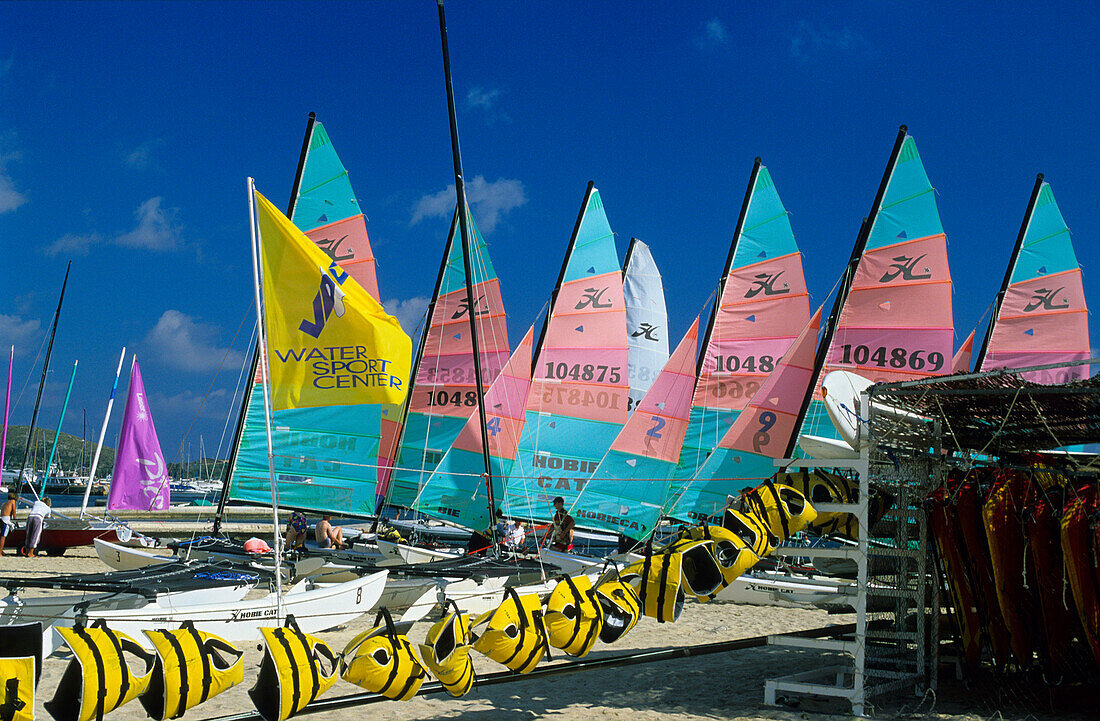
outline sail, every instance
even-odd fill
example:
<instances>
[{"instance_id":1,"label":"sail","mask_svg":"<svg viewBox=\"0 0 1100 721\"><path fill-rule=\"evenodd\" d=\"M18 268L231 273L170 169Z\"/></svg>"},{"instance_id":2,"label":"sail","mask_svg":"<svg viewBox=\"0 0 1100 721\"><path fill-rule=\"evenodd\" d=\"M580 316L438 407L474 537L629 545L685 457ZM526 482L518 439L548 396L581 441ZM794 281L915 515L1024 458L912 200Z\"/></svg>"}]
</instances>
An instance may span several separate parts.
<instances>
[{"instance_id":1,"label":"sail","mask_svg":"<svg viewBox=\"0 0 1100 721\"><path fill-rule=\"evenodd\" d=\"M972 357L973 344L975 336L975 330L971 332L953 358L951 368L953 373L967 373L970 369Z\"/></svg>"},{"instance_id":2,"label":"sail","mask_svg":"<svg viewBox=\"0 0 1100 721\"><path fill-rule=\"evenodd\" d=\"M515 463L506 485L504 513L522 518L550 520L553 498L561 495L569 506L615 439L627 417L628 379L628 354L622 276L613 237L599 193L590 182L563 265L536 359L525 423Z\"/></svg>"},{"instance_id":3,"label":"sail","mask_svg":"<svg viewBox=\"0 0 1100 721\"><path fill-rule=\"evenodd\" d=\"M635 238L631 240L624 264L623 290L625 302L628 339L629 391L628 411L632 412L654 382L669 358L666 305L661 276L648 247L645 243Z\"/></svg>"},{"instance_id":4,"label":"sail","mask_svg":"<svg viewBox=\"0 0 1100 721\"><path fill-rule=\"evenodd\" d=\"M336 406L274 411L272 419L273 449L281 504L310 510L371 515L376 510L374 470L378 462L381 405L372 403L354 406ZM306 149L291 219L301 230L356 280L375 300L379 300L374 258L365 226L365 217L354 194L347 174L322 123L312 122L307 130ZM228 485L230 499L269 504L271 499L259 365L246 400L237 450Z\"/></svg>"},{"instance_id":5,"label":"sail","mask_svg":"<svg viewBox=\"0 0 1100 721\"><path fill-rule=\"evenodd\" d=\"M427 326L421 342L419 361L414 371L415 383L409 402L396 463L389 480L388 500L391 505L409 507L447 450L455 440L478 405L464 260L456 213L448 239ZM477 323L480 363L484 388L489 388L509 358L507 326L499 282L484 241L467 207L467 226L469 230L475 319Z\"/></svg>"},{"instance_id":6,"label":"sail","mask_svg":"<svg viewBox=\"0 0 1100 721\"><path fill-rule=\"evenodd\" d=\"M169 479L165 460L154 425L139 366L135 356L131 370L128 395L121 427L108 498L108 509L163 510L168 508L170 500Z\"/></svg>"},{"instance_id":7,"label":"sail","mask_svg":"<svg viewBox=\"0 0 1100 721\"><path fill-rule=\"evenodd\" d=\"M1022 240L1010 263L1006 288L997 313L980 368L984 371L1002 368L1019 368L1054 363L1088 359L1090 355L1088 313L1083 288L1081 270L1075 255L1069 230L1060 211L1049 183L1040 181L1039 192L1024 223ZM1023 373L1028 381L1051 384L1088 378L1088 365Z\"/></svg>"},{"instance_id":8,"label":"sail","mask_svg":"<svg viewBox=\"0 0 1100 721\"><path fill-rule=\"evenodd\" d=\"M670 478L676 467L688 422L694 385L699 319L696 319L624 426L576 500L571 511L578 523L586 527L612 531L640 541L648 536L660 518L668 492Z\"/></svg>"},{"instance_id":9,"label":"sail","mask_svg":"<svg viewBox=\"0 0 1100 721\"><path fill-rule=\"evenodd\" d=\"M881 197L859 239L866 242L851 275L850 291L841 290L842 305L803 426L803 433L830 438L838 438L821 399L819 380L831 371L845 369L876 382L891 382L947 374L951 369L953 337L952 288L946 249L947 242L932 188L912 137L903 132L895 161L887 170Z\"/></svg>"},{"instance_id":10,"label":"sail","mask_svg":"<svg viewBox=\"0 0 1100 721\"><path fill-rule=\"evenodd\" d=\"M732 243L720 292L705 340L692 406L691 418L676 476L679 480L693 477L714 448L810 318L809 299L802 268L802 260L787 214L767 168L756 161Z\"/></svg>"},{"instance_id":11,"label":"sail","mask_svg":"<svg viewBox=\"0 0 1100 721\"><path fill-rule=\"evenodd\" d=\"M738 493L746 487L754 487L775 473L773 459L782 457L796 428L799 411L812 382L816 345L820 328L822 309L818 308L783 356L774 372L770 374L725 434L696 475L672 502L666 514L671 517L693 522L709 519L722 512L728 496Z\"/></svg>"},{"instance_id":12,"label":"sail","mask_svg":"<svg viewBox=\"0 0 1100 721\"><path fill-rule=\"evenodd\" d=\"M427 515L452 521L476 530L488 528L492 522L486 491L482 433L476 406L452 444L408 506ZM526 405L531 382L531 366L534 327L532 326L485 394L486 426L489 436L490 466L494 483L494 498L499 499L504 480L511 471L526 417Z\"/></svg>"}]
</instances>

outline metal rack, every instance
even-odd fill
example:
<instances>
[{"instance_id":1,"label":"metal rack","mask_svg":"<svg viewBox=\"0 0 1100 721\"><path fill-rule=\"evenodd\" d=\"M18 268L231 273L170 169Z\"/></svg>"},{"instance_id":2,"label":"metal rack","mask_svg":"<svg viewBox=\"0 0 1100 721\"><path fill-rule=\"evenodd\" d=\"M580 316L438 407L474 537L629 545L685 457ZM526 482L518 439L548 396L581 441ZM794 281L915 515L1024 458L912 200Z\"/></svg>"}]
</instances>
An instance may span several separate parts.
<instances>
[{"instance_id":1,"label":"metal rack","mask_svg":"<svg viewBox=\"0 0 1100 721\"><path fill-rule=\"evenodd\" d=\"M859 498L855 504L815 503L818 511L853 513L858 523L857 545L850 548L797 548L798 556L848 558L855 561L857 572L852 604L856 618L854 634L838 639L817 639L770 636L770 645L818 650L848 657L842 661L809 671L765 681L765 704L776 705L780 697L821 696L848 700L854 715L862 716L870 698L910 687L917 695L935 686L938 640L938 584L932 580L927 526L922 501L936 480L939 431L938 422L884 415L874 411L864 425L868 437L857 459L778 459L775 465L795 469L841 470L859 474ZM893 507L872 526L869 505L872 487L894 497ZM905 445L889 445L899 422L908 426ZM861 399L861 408L871 407L865 394Z\"/></svg>"}]
</instances>

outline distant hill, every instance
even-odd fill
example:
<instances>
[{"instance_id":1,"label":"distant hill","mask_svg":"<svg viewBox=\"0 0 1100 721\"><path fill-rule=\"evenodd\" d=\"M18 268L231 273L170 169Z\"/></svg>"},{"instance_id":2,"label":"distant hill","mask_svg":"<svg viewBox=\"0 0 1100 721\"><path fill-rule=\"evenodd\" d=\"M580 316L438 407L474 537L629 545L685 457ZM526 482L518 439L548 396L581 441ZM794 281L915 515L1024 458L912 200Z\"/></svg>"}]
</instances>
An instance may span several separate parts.
<instances>
[{"instance_id":1,"label":"distant hill","mask_svg":"<svg viewBox=\"0 0 1100 721\"><path fill-rule=\"evenodd\" d=\"M88 439L86 443L79 437L62 432L59 439L55 459L65 474L77 473L81 475L86 474L86 466L90 464L95 450L95 439ZM189 463L168 463L168 473L172 478L211 477L219 479L223 477L226 461L221 459L197 459ZM28 431L28 426L9 426L4 456L4 467L17 471L22 462ZM36 431L27 465L42 468L46 463L55 432L39 427ZM99 460L97 477L102 477L109 474L114 465L116 450L104 445Z\"/></svg>"}]
</instances>

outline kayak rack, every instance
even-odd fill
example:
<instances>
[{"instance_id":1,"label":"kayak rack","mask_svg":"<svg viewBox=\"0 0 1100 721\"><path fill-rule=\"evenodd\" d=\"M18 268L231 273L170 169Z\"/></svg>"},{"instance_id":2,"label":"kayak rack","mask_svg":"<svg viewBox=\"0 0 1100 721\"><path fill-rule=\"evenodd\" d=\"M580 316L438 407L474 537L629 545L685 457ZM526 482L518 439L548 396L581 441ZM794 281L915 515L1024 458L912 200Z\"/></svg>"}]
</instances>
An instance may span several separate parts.
<instances>
[{"instance_id":1,"label":"kayak rack","mask_svg":"<svg viewBox=\"0 0 1100 721\"><path fill-rule=\"evenodd\" d=\"M774 636L757 636L683 647L641 651L634 653L541 666L526 674L519 674L512 671L505 671L475 676L475 688L576 673L588 670L630 666L766 646ZM318 699L301 710L297 715L323 712L366 705L392 700L377 693L358 693L326 699ZM782 637L795 637L804 639L833 638L848 635L855 631L856 624L842 624L786 633ZM264 721L256 711L211 718L207 721ZM445 692L438 680L424 683L416 695L421 696Z\"/></svg>"}]
</instances>

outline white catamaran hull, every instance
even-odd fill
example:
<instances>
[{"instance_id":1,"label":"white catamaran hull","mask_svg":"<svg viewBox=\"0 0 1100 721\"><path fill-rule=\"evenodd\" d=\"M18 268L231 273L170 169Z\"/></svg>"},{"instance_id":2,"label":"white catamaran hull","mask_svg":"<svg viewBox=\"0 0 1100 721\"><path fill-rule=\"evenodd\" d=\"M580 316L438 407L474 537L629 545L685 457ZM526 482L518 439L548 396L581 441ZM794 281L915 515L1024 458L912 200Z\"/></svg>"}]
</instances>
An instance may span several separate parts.
<instances>
[{"instance_id":1,"label":"white catamaran hull","mask_svg":"<svg viewBox=\"0 0 1100 721\"><path fill-rule=\"evenodd\" d=\"M382 561L378 562L380 566L403 564L416 564L442 560L453 560L464 555L462 551L441 550L429 549L377 539L376 543L382 556Z\"/></svg>"},{"instance_id":2,"label":"white catamaran hull","mask_svg":"<svg viewBox=\"0 0 1100 721\"><path fill-rule=\"evenodd\" d=\"M95 549L100 559L109 567L116 570L133 570L176 560L174 556L153 553L136 548L125 546L97 538L93 540Z\"/></svg>"},{"instance_id":3,"label":"white catamaran hull","mask_svg":"<svg viewBox=\"0 0 1100 721\"><path fill-rule=\"evenodd\" d=\"M163 607L159 602L137 610L88 610L85 624L101 619L112 629L126 633L143 644L150 644L142 629L177 628L185 621L192 621L198 629L213 633L232 642L259 639L259 628L282 625L287 615L293 614L300 629L306 633L315 633L348 623L372 608L381 596L388 575L386 571L381 571L354 581L306 590L301 583L286 593L281 600L273 593L257 600L213 603L203 605ZM75 610L69 609L55 625L71 626L78 620Z\"/></svg>"}]
</instances>

